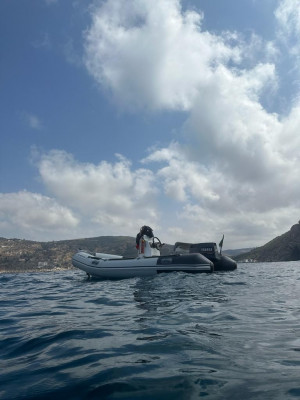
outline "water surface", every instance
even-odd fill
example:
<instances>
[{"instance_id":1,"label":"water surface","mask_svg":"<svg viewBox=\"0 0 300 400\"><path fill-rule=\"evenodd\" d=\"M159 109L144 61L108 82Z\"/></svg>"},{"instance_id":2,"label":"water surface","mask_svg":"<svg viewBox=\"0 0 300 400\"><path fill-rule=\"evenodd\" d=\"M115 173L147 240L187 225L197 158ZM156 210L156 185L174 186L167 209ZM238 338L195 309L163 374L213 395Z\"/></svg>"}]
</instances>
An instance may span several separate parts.
<instances>
[{"instance_id":1,"label":"water surface","mask_svg":"<svg viewBox=\"0 0 300 400\"><path fill-rule=\"evenodd\" d=\"M153 278L138 278L115 281L88 280L83 272L75 270L46 273L0 274L0 396L1 400L22 399L192 399L300 399L300 262L282 263L240 264L235 272L193 275L181 273L161 274Z\"/></svg>"}]
</instances>

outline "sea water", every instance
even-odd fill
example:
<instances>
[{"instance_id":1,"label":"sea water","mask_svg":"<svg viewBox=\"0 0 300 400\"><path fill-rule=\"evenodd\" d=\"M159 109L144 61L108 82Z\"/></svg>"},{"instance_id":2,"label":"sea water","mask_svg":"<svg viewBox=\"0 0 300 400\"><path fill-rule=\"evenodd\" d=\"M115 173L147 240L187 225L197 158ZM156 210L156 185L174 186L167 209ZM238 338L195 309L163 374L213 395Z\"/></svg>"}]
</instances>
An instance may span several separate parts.
<instances>
[{"instance_id":1,"label":"sea water","mask_svg":"<svg viewBox=\"0 0 300 400\"><path fill-rule=\"evenodd\" d=\"M240 264L234 272L195 275L182 273L161 274L150 278L138 278L113 281L88 279L82 271L74 270L45 273L1 274L0 282L0 399L6 399L147 399L151 400L160 399L293 399L300 398L300 262Z\"/></svg>"}]
</instances>

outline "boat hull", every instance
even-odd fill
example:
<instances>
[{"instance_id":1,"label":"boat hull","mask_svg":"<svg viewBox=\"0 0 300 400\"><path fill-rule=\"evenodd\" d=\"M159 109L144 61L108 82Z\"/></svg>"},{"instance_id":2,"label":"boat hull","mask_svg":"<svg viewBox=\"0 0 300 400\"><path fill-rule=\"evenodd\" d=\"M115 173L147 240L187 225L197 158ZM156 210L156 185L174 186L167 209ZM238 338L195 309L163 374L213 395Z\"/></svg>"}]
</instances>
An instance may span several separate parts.
<instances>
[{"instance_id":1,"label":"boat hull","mask_svg":"<svg viewBox=\"0 0 300 400\"><path fill-rule=\"evenodd\" d=\"M136 277L154 276L160 273L175 272L198 273L209 273L213 272L213 263L200 254L191 254L180 256L181 255L132 258L131 259L121 258L115 259L111 258L107 259L97 257L85 252L79 252L73 256L72 261L73 266L77 267L93 277L105 279L120 279Z\"/></svg>"}]
</instances>

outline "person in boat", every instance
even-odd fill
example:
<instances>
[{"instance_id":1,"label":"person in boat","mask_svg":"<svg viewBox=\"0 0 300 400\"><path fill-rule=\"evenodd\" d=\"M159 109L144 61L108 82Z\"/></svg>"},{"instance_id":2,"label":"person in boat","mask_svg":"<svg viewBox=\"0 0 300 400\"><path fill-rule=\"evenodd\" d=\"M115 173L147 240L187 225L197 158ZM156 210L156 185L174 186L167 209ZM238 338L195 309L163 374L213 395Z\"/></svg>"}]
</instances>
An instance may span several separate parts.
<instances>
[{"instance_id":1,"label":"person in boat","mask_svg":"<svg viewBox=\"0 0 300 400\"><path fill-rule=\"evenodd\" d=\"M149 238L153 238L154 237L152 228L148 226L142 226L140 229L139 233L136 236L136 248L139 249L139 246L140 240L143 235L147 235Z\"/></svg>"}]
</instances>

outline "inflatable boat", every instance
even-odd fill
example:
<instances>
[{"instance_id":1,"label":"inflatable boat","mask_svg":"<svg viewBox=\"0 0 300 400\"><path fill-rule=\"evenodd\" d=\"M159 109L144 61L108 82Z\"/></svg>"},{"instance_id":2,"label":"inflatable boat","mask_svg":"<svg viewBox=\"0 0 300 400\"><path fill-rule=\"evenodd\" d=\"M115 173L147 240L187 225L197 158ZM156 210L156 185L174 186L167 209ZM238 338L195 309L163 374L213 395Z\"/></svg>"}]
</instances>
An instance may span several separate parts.
<instances>
[{"instance_id":1,"label":"inflatable boat","mask_svg":"<svg viewBox=\"0 0 300 400\"><path fill-rule=\"evenodd\" d=\"M138 254L136 258L127 258L117 255L102 253L90 253L86 251L80 251L73 256L72 261L72 265L84 271L90 276L105 279L118 279L138 277L154 276L161 273L177 272L196 273L213 273L215 264L200 253L182 254L176 254L164 256L160 256L160 249L162 245L159 239L153 236L152 231L142 231L142 226L140 234L137 235L137 244Z\"/></svg>"},{"instance_id":2,"label":"inflatable boat","mask_svg":"<svg viewBox=\"0 0 300 400\"><path fill-rule=\"evenodd\" d=\"M154 276L160 273L165 273L179 271L189 273L210 273L214 271L213 263L208 260L200 254L175 255L169 256L126 258L114 258L114 255L104 256L99 252L95 255L80 251L73 256L72 260L72 264L76 267L84 271L90 276L106 279L118 279L136 277Z\"/></svg>"}]
</instances>

